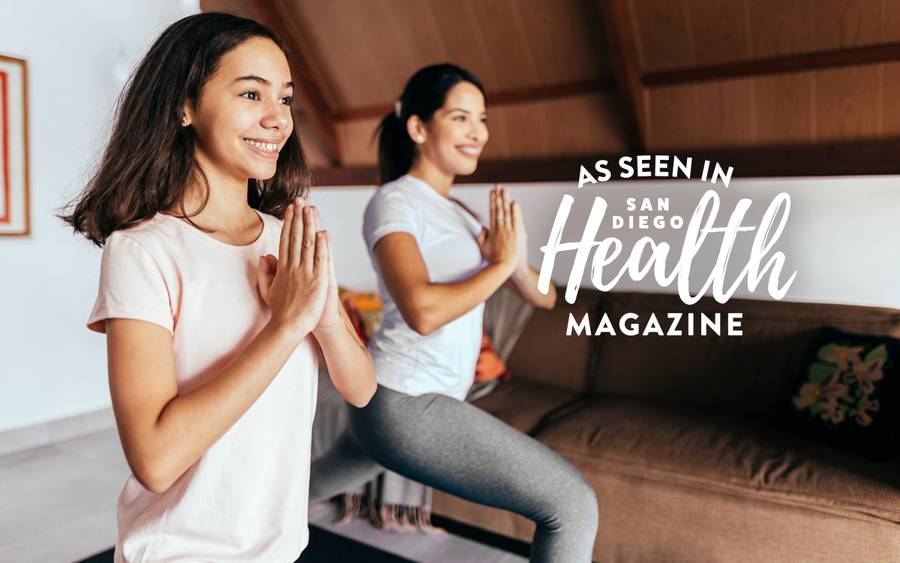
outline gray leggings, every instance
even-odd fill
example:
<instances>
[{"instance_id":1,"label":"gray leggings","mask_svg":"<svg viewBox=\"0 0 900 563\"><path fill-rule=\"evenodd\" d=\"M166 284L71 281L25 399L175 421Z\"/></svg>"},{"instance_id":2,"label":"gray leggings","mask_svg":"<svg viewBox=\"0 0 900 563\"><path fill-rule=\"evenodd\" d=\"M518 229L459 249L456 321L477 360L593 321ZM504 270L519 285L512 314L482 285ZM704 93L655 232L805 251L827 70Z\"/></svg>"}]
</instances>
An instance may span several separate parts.
<instances>
[{"instance_id":1,"label":"gray leggings","mask_svg":"<svg viewBox=\"0 0 900 563\"><path fill-rule=\"evenodd\" d=\"M344 432L334 447L311 466L310 501L321 500L357 488L387 468L406 477L473 502L514 512L530 519L536 524L530 558L532 562L586 563L590 561L598 523L598 508L594 490L576 468L550 449L471 404L438 394L410 396L379 385L369 404L361 409L349 405L351 432Z\"/></svg>"}]
</instances>

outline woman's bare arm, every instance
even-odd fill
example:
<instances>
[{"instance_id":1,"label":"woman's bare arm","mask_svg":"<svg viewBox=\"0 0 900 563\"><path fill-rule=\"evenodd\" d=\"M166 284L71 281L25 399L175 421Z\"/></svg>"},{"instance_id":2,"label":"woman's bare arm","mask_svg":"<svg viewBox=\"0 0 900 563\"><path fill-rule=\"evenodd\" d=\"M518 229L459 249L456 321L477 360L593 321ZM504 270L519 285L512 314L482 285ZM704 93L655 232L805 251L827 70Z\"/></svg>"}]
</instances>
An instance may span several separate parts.
<instances>
[{"instance_id":1,"label":"woman's bare arm","mask_svg":"<svg viewBox=\"0 0 900 563\"><path fill-rule=\"evenodd\" d=\"M298 344L297 337L277 327L266 326L228 366L202 385L183 395L178 394L171 334L163 328L150 322L128 319L111 319L106 321L107 333L110 393L119 433L125 455L135 477L147 488L155 492L163 492L216 442L247 410L269 385Z\"/></svg>"},{"instance_id":2,"label":"woman's bare arm","mask_svg":"<svg viewBox=\"0 0 900 563\"><path fill-rule=\"evenodd\" d=\"M505 285L516 292L525 301L536 307L546 309L551 309L555 306L556 300L556 288L551 284L548 294L545 295L538 290L538 284L539 272L529 266L523 257L522 261L519 266L510 278Z\"/></svg>"},{"instance_id":3,"label":"woman's bare arm","mask_svg":"<svg viewBox=\"0 0 900 563\"><path fill-rule=\"evenodd\" d=\"M340 301L334 263L333 254L329 251L326 258L328 277L328 295L322 316L313 332L327 366L329 375L336 389L346 401L358 408L366 406L376 390L377 385L371 356L359 337ZM314 206L312 214L315 230L319 228L319 212ZM323 231L323 235L331 248L330 233Z\"/></svg>"},{"instance_id":4,"label":"woman's bare arm","mask_svg":"<svg viewBox=\"0 0 900 563\"><path fill-rule=\"evenodd\" d=\"M490 194L490 235L486 238L479 238L478 242L484 257L488 262L487 266L468 278L449 283L431 283L426 265L414 237L407 233L392 233L382 238L375 244L373 252L384 282L406 323L418 333L426 335L464 314L486 300L513 274L519 261L520 233L518 222L522 218L517 206L496 188Z\"/></svg>"},{"instance_id":5,"label":"woman's bare arm","mask_svg":"<svg viewBox=\"0 0 900 563\"><path fill-rule=\"evenodd\" d=\"M366 406L375 392L377 385L371 356L359 338L342 305L338 304L340 320L334 327L316 329L314 333L327 366L329 375L336 389L347 402L358 408Z\"/></svg>"},{"instance_id":6,"label":"woman's bare arm","mask_svg":"<svg viewBox=\"0 0 900 563\"><path fill-rule=\"evenodd\" d=\"M509 277L515 264L508 262L495 262L490 264L469 278L450 283L431 283L426 266L414 237L407 233L398 232L387 235L378 241L374 248L374 255L386 288L393 298L402 316L408 325L419 334L427 335L469 311L489 298Z\"/></svg>"}]
</instances>

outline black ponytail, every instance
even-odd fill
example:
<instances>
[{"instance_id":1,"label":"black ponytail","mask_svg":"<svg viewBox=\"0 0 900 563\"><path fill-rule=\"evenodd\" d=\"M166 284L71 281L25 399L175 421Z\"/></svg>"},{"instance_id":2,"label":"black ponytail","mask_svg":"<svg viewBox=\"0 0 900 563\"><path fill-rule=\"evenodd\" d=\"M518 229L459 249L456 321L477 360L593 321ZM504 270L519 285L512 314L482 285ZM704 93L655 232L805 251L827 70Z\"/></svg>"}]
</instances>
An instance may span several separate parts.
<instances>
[{"instance_id":1,"label":"black ponytail","mask_svg":"<svg viewBox=\"0 0 900 563\"><path fill-rule=\"evenodd\" d=\"M416 72L408 81L394 111L386 115L381 121L375 133L378 138L378 157L379 179L382 184L392 181L406 174L412 166L416 155L415 144L408 134L406 124L411 116L416 115L424 122L429 121L437 110L443 106L448 92L459 82L468 82L474 85L484 94L484 88L480 81L470 72L453 64L445 63L425 67Z\"/></svg>"}]
</instances>

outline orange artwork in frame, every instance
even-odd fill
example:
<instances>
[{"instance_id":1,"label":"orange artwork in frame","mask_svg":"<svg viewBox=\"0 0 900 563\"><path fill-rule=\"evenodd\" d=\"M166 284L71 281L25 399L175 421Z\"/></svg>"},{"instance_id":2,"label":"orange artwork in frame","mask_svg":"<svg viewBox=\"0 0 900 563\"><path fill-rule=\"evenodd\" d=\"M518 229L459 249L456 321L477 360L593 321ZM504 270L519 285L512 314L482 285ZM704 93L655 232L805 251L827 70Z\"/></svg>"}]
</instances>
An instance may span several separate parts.
<instances>
[{"instance_id":1,"label":"orange artwork in frame","mask_svg":"<svg viewBox=\"0 0 900 563\"><path fill-rule=\"evenodd\" d=\"M27 65L26 60L0 55L0 236L27 236L30 232L28 146L28 110Z\"/></svg>"}]
</instances>

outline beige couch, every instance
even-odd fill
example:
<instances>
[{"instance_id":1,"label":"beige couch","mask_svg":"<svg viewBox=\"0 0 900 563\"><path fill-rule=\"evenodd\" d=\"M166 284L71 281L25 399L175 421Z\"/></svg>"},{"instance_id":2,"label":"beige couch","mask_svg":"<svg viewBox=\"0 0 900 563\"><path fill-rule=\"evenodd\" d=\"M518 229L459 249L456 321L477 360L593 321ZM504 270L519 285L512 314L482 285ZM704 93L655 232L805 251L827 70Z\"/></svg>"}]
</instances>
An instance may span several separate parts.
<instances>
[{"instance_id":1,"label":"beige couch","mask_svg":"<svg viewBox=\"0 0 900 563\"><path fill-rule=\"evenodd\" d=\"M900 561L900 462L872 462L822 446L769 425L788 395L818 328L829 324L854 332L900 336L900 310L881 308L732 299L723 305L708 299L688 308L676 296L633 293L604 293L582 290L575 306L563 302L553 311L536 311L514 349L508 363L514 379L475 403L549 446L580 467L597 492L600 506L600 529L594 549L594 561L736 562L811 561ZM596 322L605 310L614 321L625 312L664 317L666 312L743 312L743 336L615 337L564 336L568 312L580 319L588 311ZM435 490L433 513L528 542L534 526L521 516L473 504Z\"/></svg>"}]
</instances>

